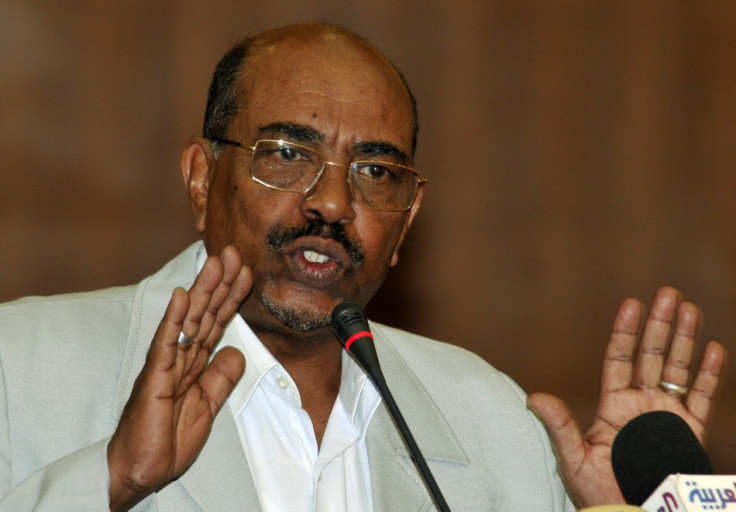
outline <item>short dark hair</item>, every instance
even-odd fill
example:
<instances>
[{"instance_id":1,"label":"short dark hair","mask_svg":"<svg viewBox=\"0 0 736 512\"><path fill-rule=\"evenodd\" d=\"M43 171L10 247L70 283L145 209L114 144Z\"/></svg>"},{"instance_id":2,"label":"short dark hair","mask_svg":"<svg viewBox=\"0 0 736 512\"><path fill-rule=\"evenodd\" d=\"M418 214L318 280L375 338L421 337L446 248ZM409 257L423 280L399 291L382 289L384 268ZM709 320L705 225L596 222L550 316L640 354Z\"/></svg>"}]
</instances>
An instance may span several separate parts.
<instances>
[{"instance_id":1,"label":"short dark hair","mask_svg":"<svg viewBox=\"0 0 736 512\"><path fill-rule=\"evenodd\" d=\"M216 66L209 89L203 127L203 137L208 138L214 137L221 138L226 138L226 131L232 120L240 109L239 86L243 65L248 55L253 39L250 37L246 37L227 51ZM219 157L220 144L210 140L210 145L215 158Z\"/></svg>"},{"instance_id":2,"label":"short dark hair","mask_svg":"<svg viewBox=\"0 0 736 512\"><path fill-rule=\"evenodd\" d=\"M247 36L227 51L216 66L209 89L203 127L203 138L226 138L226 131L233 118L239 111L241 106L240 101L239 86L242 76L242 72L252 46L258 37ZM416 100L403 74L398 70L394 64L384 58L387 63L392 67L399 77L409 96L412 113L413 130L411 151L413 160L416 150L419 127L419 120ZM334 29L358 39L382 56L379 50L356 34L338 26L329 26ZM221 144L210 140L210 146L215 157L219 156Z\"/></svg>"}]
</instances>

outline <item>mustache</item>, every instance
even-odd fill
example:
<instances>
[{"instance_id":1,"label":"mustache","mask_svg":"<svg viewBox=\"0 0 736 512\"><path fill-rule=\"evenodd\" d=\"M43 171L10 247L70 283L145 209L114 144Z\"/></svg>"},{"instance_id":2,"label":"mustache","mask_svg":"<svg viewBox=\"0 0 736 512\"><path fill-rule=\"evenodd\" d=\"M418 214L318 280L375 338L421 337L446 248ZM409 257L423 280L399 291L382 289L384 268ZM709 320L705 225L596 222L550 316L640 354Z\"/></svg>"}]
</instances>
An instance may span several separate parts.
<instances>
[{"instance_id":1,"label":"mustache","mask_svg":"<svg viewBox=\"0 0 736 512\"><path fill-rule=\"evenodd\" d=\"M267 239L267 245L270 249L279 250L299 238L307 236L317 236L328 239L334 240L341 244L346 251L354 268L360 268L364 260L364 252L358 243L348 236L343 226L337 223L332 224L328 223L321 217L317 217L308 220L306 224L287 228L279 226L274 227L268 232Z\"/></svg>"}]
</instances>

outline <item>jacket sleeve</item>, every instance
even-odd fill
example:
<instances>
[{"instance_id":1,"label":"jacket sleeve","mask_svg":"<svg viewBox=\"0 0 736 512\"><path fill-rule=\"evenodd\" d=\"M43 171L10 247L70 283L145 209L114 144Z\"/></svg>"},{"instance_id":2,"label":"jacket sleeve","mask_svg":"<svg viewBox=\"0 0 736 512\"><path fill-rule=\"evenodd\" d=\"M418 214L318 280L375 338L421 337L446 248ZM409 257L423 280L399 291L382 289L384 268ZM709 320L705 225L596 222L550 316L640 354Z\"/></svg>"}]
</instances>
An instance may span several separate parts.
<instances>
[{"instance_id":1,"label":"jacket sleeve","mask_svg":"<svg viewBox=\"0 0 736 512\"><path fill-rule=\"evenodd\" d=\"M68 510L83 511L94 511L109 510L109 474L106 455L108 439L103 439L43 467L20 482L15 482L13 475L13 458L12 454L8 396L2 358L0 358L0 512Z\"/></svg>"},{"instance_id":2,"label":"jacket sleeve","mask_svg":"<svg viewBox=\"0 0 736 512\"><path fill-rule=\"evenodd\" d=\"M15 512L24 510L45 511L71 510L80 511L98 511L109 510L109 481L106 454L107 440L102 440L81 450L56 461L38 470L14 488L10 489L9 470L3 477L3 497L0 501L0 512ZM2 456L2 468L4 472L10 468L5 444Z\"/></svg>"}]
</instances>

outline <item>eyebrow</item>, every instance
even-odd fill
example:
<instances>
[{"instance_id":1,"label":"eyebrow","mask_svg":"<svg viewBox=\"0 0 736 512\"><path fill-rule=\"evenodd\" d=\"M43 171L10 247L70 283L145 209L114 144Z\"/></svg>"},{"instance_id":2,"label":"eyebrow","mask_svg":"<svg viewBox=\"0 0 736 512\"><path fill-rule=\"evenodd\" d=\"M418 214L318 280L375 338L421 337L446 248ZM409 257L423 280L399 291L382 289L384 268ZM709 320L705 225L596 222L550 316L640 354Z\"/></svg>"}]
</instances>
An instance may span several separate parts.
<instances>
[{"instance_id":1,"label":"eyebrow","mask_svg":"<svg viewBox=\"0 0 736 512\"><path fill-rule=\"evenodd\" d=\"M324 142L325 138L324 134L311 127L293 123L279 122L275 122L259 128L258 135L260 137L264 135L273 136L283 136L296 142Z\"/></svg>"},{"instance_id":2,"label":"eyebrow","mask_svg":"<svg viewBox=\"0 0 736 512\"><path fill-rule=\"evenodd\" d=\"M385 142L357 142L352 148L358 153L370 156L375 156L392 157L397 159L402 163L406 164L410 161L408 156L403 151L393 144Z\"/></svg>"},{"instance_id":3,"label":"eyebrow","mask_svg":"<svg viewBox=\"0 0 736 512\"><path fill-rule=\"evenodd\" d=\"M285 122L275 122L258 128L258 134L259 138L265 135L273 137L282 136L295 142L306 143L324 143L326 139L325 135L312 127L295 123ZM359 154L375 157L392 157L405 164L410 162L409 156L397 146L388 142L378 141L364 141L353 144L353 151Z\"/></svg>"}]
</instances>

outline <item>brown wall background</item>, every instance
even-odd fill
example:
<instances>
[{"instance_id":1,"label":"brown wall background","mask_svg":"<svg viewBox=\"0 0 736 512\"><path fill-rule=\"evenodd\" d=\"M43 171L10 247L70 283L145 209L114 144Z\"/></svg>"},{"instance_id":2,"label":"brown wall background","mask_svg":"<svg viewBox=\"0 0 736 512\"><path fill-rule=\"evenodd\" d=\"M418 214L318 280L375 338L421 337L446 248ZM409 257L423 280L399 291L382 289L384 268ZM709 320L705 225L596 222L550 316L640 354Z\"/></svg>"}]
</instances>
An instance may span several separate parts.
<instances>
[{"instance_id":1,"label":"brown wall background","mask_svg":"<svg viewBox=\"0 0 736 512\"><path fill-rule=\"evenodd\" d=\"M565 398L586 425L596 402L599 366L618 302L631 295L648 301L658 285L674 284L706 311L701 339L719 338L736 354L736 148L736 4L729 1L426 1L422 2L311 0L285 2L195 1L163 2L56 2L6 0L0 4L0 229L0 300L132 283L154 271L195 238L178 173L179 152L186 137L199 133L209 77L219 56L241 35L294 21L315 20L340 23L372 40L404 71L419 101L422 124L417 164L430 179L423 209L399 265L371 307L374 318L471 349L514 377L527 391L546 390ZM736 372L732 370L726 381L708 448L718 473L736 473Z\"/></svg>"}]
</instances>

